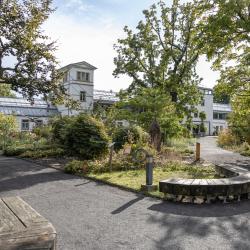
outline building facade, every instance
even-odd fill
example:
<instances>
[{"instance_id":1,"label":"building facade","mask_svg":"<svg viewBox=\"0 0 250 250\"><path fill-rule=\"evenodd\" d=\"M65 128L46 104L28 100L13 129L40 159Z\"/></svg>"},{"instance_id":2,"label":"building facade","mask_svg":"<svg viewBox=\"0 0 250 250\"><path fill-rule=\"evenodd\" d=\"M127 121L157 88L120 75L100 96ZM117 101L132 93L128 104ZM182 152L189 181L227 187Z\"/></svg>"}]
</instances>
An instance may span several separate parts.
<instances>
[{"instance_id":1,"label":"building facade","mask_svg":"<svg viewBox=\"0 0 250 250\"><path fill-rule=\"evenodd\" d=\"M200 129L199 128L202 122L200 118L200 112L204 112L206 116L204 123L206 130L205 134L208 135L214 135L218 134L218 132L228 127L227 119L228 115L231 111L231 105L227 104L214 103L213 96L213 90L209 88L205 88L201 87L199 88L202 93L203 97L202 101L197 107L198 112L194 114L193 115L193 123L197 125L197 128L195 132L194 130L195 135L200 133Z\"/></svg>"},{"instance_id":2,"label":"building facade","mask_svg":"<svg viewBox=\"0 0 250 250\"><path fill-rule=\"evenodd\" d=\"M30 103L30 102L24 99L20 98L14 98L0 97L0 113L2 113L6 115L12 115L16 117L17 124L20 131L28 131L32 130L35 126L39 126L48 122L49 118L54 116L58 114L58 108L42 100L35 100L34 103Z\"/></svg>"},{"instance_id":3,"label":"building facade","mask_svg":"<svg viewBox=\"0 0 250 250\"><path fill-rule=\"evenodd\" d=\"M20 98L12 98L0 97L0 112L8 115L12 115L16 116L18 126L21 131L28 131L32 130L34 126L38 126L47 123L50 117L57 115L67 115L71 116L79 114L81 112L91 112L96 104L105 107L113 104L119 100L116 93L112 91L94 90L94 73L97 68L90 64L84 61L76 63L70 64L60 69L60 70L64 75L62 82L69 96L73 99L80 102L80 110L72 110L63 105L59 105L55 106L42 100L35 100L33 104L24 99ZM193 133L198 134L201 132L201 125L202 121L200 118L200 113L205 113L206 118L203 122L205 128L205 135L212 135L216 134L221 130L227 127L227 116L231 111L230 105L213 103L213 93L212 89L200 87L200 91L202 92L203 98L202 102L197 107L198 112L193 114L193 123L197 126ZM116 121L120 124L129 124L125 121Z\"/></svg>"}]
</instances>

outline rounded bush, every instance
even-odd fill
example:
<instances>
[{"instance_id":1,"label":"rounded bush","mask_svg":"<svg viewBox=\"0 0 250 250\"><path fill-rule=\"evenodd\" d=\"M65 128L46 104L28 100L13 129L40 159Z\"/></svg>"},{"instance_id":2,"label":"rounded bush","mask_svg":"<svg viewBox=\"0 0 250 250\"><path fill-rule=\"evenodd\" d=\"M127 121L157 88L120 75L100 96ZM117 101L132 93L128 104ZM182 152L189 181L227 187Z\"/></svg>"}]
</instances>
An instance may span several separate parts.
<instances>
[{"instance_id":1,"label":"rounded bush","mask_svg":"<svg viewBox=\"0 0 250 250\"><path fill-rule=\"evenodd\" d=\"M65 142L65 138L66 130L67 126L71 126L70 125L73 120L71 117L65 116L63 117L57 117L53 119L51 123L52 123L52 136L53 140L54 140L59 143L63 144Z\"/></svg>"},{"instance_id":2,"label":"rounded bush","mask_svg":"<svg viewBox=\"0 0 250 250\"><path fill-rule=\"evenodd\" d=\"M87 160L96 158L100 157L104 155L108 152L108 147L109 139L106 133L104 125L99 121L92 117L86 114L80 114L79 116L73 117L61 118L62 122L60 124L60 119L56 121L53 125L53 130L54 136L63 146L70 155L74 155Z\"/></svg>"},{"instance_id":3,"label":"rounded bush","mask_svg":"<svg viewBox=\"0 0 250 250\"><path fill-rule=\"evenodd\" d=\"M33 133L39 138L45 138L49 140L51 139L51 126L45 125L44 125L37 127L33 128Z\"/></svg>"},{"instance_id":4,"label":"rounded bush","mask_svg":"<svg viewBox=\"0 0 250 250\"><path fill-rule=\"evenodd\" d=\"M71 174L75 174L79 173L79 174L83 172L84 166L84 162L76 160L74 160L66 164L65 168L64 169L65 172Z\"/></svg>"},{"instance_id":5,"label":"rounded bush","mask_svg":"<svg viewBox=\"0 0 250 250\"><path fill-rule=\"evenodd\" d=\"M113 131L112 139L115 143L115 145L114 147L116 151L120 150L126 143L130 143L131 144L141 142L142 144L147 142L149 140L149 136L141 127L137 126L131 126L129 127L120 127L116 128L114 132Z\"/></svg>"},{"instance_id":6,"label":"rounded bush","mask_svg":"<svg viewBox=\"0 0 250 250\"><path fill-rule=\"evenodd\" d=\"M225 129L221 131L219 132L221 133L219 133L217 142L220 147L223 147L235 145L239 144L239 142L238 138L234 135L230 129Z\"/></svg>"}]
</instances>

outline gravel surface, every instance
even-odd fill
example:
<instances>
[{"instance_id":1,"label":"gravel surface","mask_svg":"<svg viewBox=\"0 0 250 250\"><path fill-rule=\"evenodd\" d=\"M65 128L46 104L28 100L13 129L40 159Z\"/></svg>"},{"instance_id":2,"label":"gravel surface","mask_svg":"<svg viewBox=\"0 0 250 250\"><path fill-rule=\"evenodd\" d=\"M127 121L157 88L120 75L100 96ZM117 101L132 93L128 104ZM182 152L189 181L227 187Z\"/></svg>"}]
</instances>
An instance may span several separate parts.
<instances>
[{"instance_id":1,"label":"gravel surface","mask_svg":"<svg viewBox=\"0 0 250 250\"><path fill-rule=\"evenodd\" d=\"M53 223L58 233L58 250L68 250L103 249L107 250L132 249L152 250L157 249L241 249L250 249L250 201L243 201L239 203L202 205L184 204L165 202L152 198L148 198L141 195L121 190L113 187L70 175L54 169L40 166L33 163L14 158L0 157L0 196L12 196L19 195L34 208ZM226 160L231 158L223 154L219 156L217 150L211 150L211 154L216 155L211 157L213 161L217 156Z\"/></svg>"}]
</instances>

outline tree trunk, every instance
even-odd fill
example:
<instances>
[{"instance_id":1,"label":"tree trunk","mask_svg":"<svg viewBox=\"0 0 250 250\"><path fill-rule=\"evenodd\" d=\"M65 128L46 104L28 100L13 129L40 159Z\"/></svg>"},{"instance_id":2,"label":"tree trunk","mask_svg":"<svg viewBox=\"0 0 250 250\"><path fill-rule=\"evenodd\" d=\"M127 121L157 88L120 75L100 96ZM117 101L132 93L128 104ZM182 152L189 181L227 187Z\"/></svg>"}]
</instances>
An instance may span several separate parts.
<instances>
[{"instance_id":1,"label":"tree trunk","mask_svg":"<svg viewBox=\"0 0 250 250\"><path fill-rule=\"evenodd\" d=\"M150 129L151 143L155 149L159 152L160 152L161 148L161 131L160 126L157 120L155 118L151 124Z\"/></svg>"}]
</instances>

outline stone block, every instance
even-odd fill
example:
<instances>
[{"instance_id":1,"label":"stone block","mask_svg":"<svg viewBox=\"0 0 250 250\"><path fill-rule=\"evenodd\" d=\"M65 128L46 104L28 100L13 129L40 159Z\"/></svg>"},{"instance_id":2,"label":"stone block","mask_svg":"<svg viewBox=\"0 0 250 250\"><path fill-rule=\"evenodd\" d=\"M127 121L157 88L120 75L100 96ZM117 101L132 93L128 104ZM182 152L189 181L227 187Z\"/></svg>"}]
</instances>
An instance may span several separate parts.
<instances>
[{"instance_id":1,"label":"stone block","mask_svg":"<svg viewBox=\"0 0 250 250\"><path fill-rule=\"evenodd\" d=\"M194 197L192 196L185 196L182 200L183 203L193 203Z\"/></svg>"},{"instance_id":2,"label":"stone block","mask_svg":"<svg viewBox=\"0 0 250 250\"><path fill-rule=\"evenodd\" d=\"M205 201L205 197L203 196L196 196L193 201L193 203L198 204L203 204Z\"/></svg>"}]
</instances>

